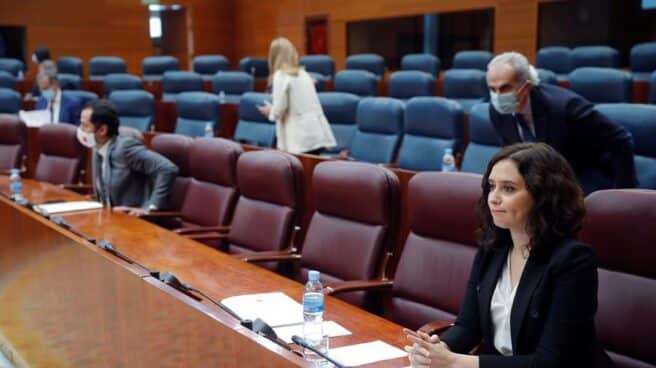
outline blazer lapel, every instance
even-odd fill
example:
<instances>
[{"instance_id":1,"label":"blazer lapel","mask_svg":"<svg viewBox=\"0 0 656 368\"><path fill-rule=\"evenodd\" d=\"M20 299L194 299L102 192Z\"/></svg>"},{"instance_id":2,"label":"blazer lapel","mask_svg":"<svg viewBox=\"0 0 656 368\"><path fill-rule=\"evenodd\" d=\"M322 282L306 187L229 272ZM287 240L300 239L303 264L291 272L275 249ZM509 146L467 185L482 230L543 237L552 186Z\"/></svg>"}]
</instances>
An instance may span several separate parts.
<instances>
[{"instance_id":1,"label":"blazer lapel","mask_svg":"<svg viewBox=\"0 0 656 368\"><path fill-rule=\"evenodd\" d=\"M542 97L540 93L537 88L532 90L531 97L531 110L533 114L533 121L535 129L535 133L536 141L545 142L548 140L547 122L547 111L544 110L545 105L542 101Z\"/></svg>"},{"instance_id":2,"label":"blazer lapel","mask_svg":"<svg viewBox=\"0 0 656 368\"><path fill-rule=\"evenodd\" d=\"M492 329L490 311L491 299L499 276L507 257L509 246L504 248L500 248L493 251L490 255L489 265L487 267L483 272L484 274L478 286L479 290L479 308L483 333L484 337L490 338L493 330ZM492 339L487 342L492 344Z\"/></svg>"},{"instance_id":3,"label":"blazer lapel","mask_svg":"<svg viewBox=\"0 0 656 368\"><path fill-rule=\"evenodd\" d=\"M513 348L513 352L517 353L518 336L532 296L538 284L543 276L546 265L546 262L542 262L536 261L535 257L529 257L526 264L519 282L511 310L511 339Z\"/></svg>"}]
</instances>

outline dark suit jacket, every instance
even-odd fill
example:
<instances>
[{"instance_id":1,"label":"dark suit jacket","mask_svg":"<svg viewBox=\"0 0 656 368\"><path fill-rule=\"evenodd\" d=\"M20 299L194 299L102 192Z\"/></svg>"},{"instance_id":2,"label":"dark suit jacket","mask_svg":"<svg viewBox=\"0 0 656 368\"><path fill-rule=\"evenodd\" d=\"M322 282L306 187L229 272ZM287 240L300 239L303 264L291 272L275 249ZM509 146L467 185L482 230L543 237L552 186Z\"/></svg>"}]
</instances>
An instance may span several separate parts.
<instances>
[{"instance_id":1,"label":"dark suit jacket","mask_svg":"<svg viewBox=\"0 0 656 368\"><path fill-rule=\"evenodd\" d=\"M61 101L59 115L56 120L56 122L60 122L69 123L75 125L79 125L80 121L81 105L79 99L73 96L66 95L60 92L61 96ZM35 106L35 110L42 110L48 108L48 103L42 95L38 100Z\"/></svg>"},{"instance_id":2,"label":"dark suit jacket","mask_svg":"<svg viewBox=\"0 0 656 368\"><path fill-rule=\"evenodd\" d=\"M533 255L529 257L517 288L511 312L511 332L513 356L507 357L499 355L493 344L493 326L490 313L491 300L499 277L507 258L509 247L487 251L480 249L475 258L462 307L454 325L440 336L453 352L466 353L480 344L479 364L481 368L492 367L584 367L589 368L612 367L610 360L597 344L595 331L594 318L597 308L597 266L596 259L591 249L578 241L566 240L557 245L548 253L539 258Z\"/></svg>"},{"instance_id":3,"label":"dark suit jacket","mask_svg":"<svg viewBox=\"0 0 656 368\"><path fill-rule=\"evenodd\" d=\"M108 146L109 164L108 182L105 186L108 190L112 206L126 206L148 208L151 204L160 209L167 209L170 190L178 173L178 167L163 156L146 148L141 142L130 137L117 136L110 141ZM92 166L96 198L101 202L105 202L103 192L100 187L102 158L94 149L94 158Z\"/></svg>"},{"instance_id":4,"label":"dark suit jacket","mask_svg":"<svg viewBox=\"0 0 656 368\"><path fill-rule=\"evenodd\" d=\"M577 173L586 192L611 187L621 188L628 187L635 187L637 183L633 158L633 140L631 135L626 129L611 122L603 115L594 109L592 104L582 97L567 89L547 84L541 84L532 88L530 95L531 105L537 141L548 143L565 156ZM500 114L490 104L490 117L503 146L521 142L515 118L512 114Z\"/></svg>"}]
</instances>

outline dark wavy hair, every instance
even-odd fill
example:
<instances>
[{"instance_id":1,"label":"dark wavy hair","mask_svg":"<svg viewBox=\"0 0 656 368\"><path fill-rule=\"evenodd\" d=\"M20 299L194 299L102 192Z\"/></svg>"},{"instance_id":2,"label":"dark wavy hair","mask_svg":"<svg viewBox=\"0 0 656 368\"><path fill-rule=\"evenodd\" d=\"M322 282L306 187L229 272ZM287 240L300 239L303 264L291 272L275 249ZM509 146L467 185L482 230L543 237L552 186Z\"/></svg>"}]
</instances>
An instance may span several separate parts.
<instances>
[{"instance_id":1,"label":"dark wavy hair","mask_svg":"<svg viewBox=\"0 0 656 368\"><path fill-rule=\"evenodd\" d=\"M527 223L527 231L531 238L528 246L532 255L540 257L548 253L553 245L566 238L574 238L580 229L585 212L583 193L571 167L564 157L549 145L542 143L520 143L505 147L492 158L488 165L482 181L483 194L479 201L478 210L482 225L479 231L479 239L481 246L488 250L511 244L510 230L498 227L494 224L488 203L490 188L488 180L492 168L500 161L507 160L514 162L535 204L529 213Z\"/></svg>"}]
</instances>

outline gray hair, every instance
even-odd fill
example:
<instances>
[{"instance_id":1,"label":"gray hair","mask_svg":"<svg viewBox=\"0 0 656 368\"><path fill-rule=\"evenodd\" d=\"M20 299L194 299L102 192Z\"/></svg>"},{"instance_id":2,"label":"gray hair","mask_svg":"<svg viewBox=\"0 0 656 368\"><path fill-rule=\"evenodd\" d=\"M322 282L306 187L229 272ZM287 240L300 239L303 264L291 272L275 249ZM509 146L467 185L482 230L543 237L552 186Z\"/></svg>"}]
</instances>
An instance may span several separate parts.
<instances>
[{"instance_id":1,"label":"gray hair","mask_svg":"<svg viewBox=\"0 0 656 368\"><path fill-rule=\"evenodd\" d=\"M517 76L520 81L527 81L535 86L539 84L540 80L536 69L530 64L525 56L517 52L504 52L494 57L489 63L487 68L489 69L498 64L507 64L511 66L516 73Z\"/></svg>"},{"instance_id":2,"label":"gray hair","mask_svg":"<svg viewBox=\"0 0 656 368\"><path fill-rule=\"evenodd\" d=\"M56 72L42 72L37 75L37 80L39 80L47 78L50 83L55 84L59 84L59 78Z\"/></svg>"},{"instance_id":3,"label":"gray hair","mask_svg":"<svg viewBox=\"0 0 656 368\"><path fill-rule=\"evenodd\" d=\"M39 67L40 71L46 72L57 73L57 66L52 60L48 59L43 61L39 64Z\"/></svg>"}]
</instances>

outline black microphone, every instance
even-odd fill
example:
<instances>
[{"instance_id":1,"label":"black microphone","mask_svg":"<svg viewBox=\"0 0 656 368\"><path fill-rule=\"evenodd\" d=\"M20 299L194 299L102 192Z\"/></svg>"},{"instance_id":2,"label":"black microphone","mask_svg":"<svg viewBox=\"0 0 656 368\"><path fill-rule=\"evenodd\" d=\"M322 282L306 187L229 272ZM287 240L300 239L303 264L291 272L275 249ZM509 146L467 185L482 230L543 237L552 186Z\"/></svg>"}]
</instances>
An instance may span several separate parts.
<instances>
[{"instance_id":1,"label":"black microphone","mask_svg":"<svg viewBox=\"0 0 656 368\"><path fill-rule=\"evenodd\" d=\"M52 221L52 222L76 235L93 244L97 244L95 239L90 237L76 229L71 225L61 216L56 215L58 216L52 216L48 218Z\"/></svg>"},{"instance_id":2,"label":"black microphone","mask_svg":"<svg viewBox=\"0 0 656 368\"><path fill-rule=\"evenodd\" d=\"M295 336L292 336L292 341L298 345L302 347L310 350L321 357L325 359L334 365L338 368L345 368L341 364L332 359L326 354L311 346L301 337L297 335L293 335Z\"/></svg>"},{"instance_id":3,"label":"black microphone","mask_svg":"<svg viewBox=\"0 0 656 368\"><path fill-rule=\"evenodd\" d=\"M105 250L110 253L118 257L131 264L135 264L148 272L152 276L158 278L160 272L153 270L141 263L135 259L123 253L114 247L113 244L108 241L104 239L97 243L98 247Z\"/></svg>"}]
</instances>

